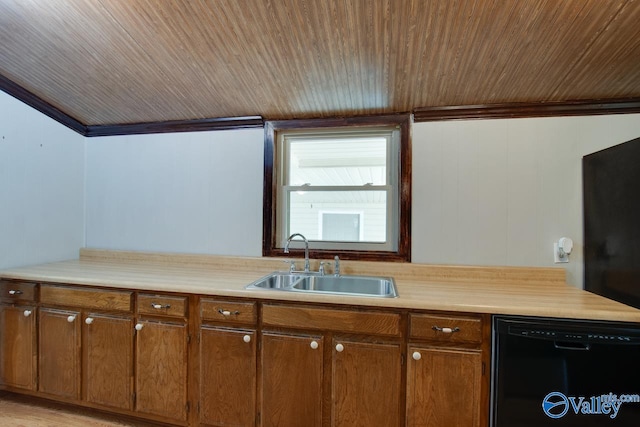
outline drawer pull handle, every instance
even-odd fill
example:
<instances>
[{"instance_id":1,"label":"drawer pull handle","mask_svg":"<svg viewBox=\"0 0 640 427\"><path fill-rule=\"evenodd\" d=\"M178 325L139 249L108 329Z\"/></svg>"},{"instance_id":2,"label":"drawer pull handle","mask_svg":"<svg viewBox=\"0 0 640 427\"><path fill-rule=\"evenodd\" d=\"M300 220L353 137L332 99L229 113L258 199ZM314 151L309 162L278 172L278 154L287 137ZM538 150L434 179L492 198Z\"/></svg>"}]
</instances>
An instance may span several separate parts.
<instances>
[{"instance_id":1,"label":"drawer pull handle","mask_svg":"<svg viewBox=\"0 0 640 427\"><path fill-rule=\"evenodd\" d=\"M89 325L93 323L94 319L90 317L87 317L85 320L85 324Z\"/></svg>"},{"instance_id":2,"label":"drawer pull handle","mask_svg":"<svg viewBox=\"0 0 640 427\"><path fill-rule=\"evenodd\" d=\"M67 321L70 323L73 323L75 321L76 317L76 315L70 315L67 317Z\"/></svg>"},{"instance_id":3,"label":"drawer pull handle","mask_svg":"<svg viewBox=\"0 0 640 427\"><path fill-rule=\"evenodd\" d=\"M143 329L144 325L140 323L137 323L135 326L135 330L137 331L141 331Z\"/></svg>"},{"instance_id":4,"label":"drawer pull handle","mask_svg":"<svg viewBox=\"0 0 640 427\"><path fill-rule=\"evenodd\" d=\"M445 327L444 328L440 327L434 325L432 328L434 331L449 334L457 332L461 331L460 330L460 328L458 327L453 328Z\"/></svg>"},{"instance_id":5,"label":"drawer pull handle","mask_svg":"<svg viewBox=\"0 0 640 427\"><path fill-rule=\"evenodd\" d=\"M24 310L23 314L25 318L26 317L29 317L32 313L32 311L30 310Z\"/></svg>"},{"instance_id":6,"label":"drawer pull handle","mask_svg":"<svg viewBox=\"0 0 640 427\"><path fill-rule=\"evenodd\" d=\"M421 353L417 351L416 351L414 352L413 352L412 356L413 360L417 360L415 361L421 360Z\"/></svg>"},{"instance_id":7,"label":"drawer pull handle","mask_svg":"<svg viewBox=\"0 0 640 427\"><path fill-rule=\"evenodd\" d=\"M221 309L223 308L219 308L218 311L220 314L226 317L232 315L230 314L238 315L241 313L238 311L233 311L233 312L226 310Z\"/></svg>"},{"instance_id":8,"label":"drawer pull handle","mask_svg":"<svg viewBox=\"0 0 640 427\"><path fill-rule=\"evenodd\" d=\"M20 295L24 293L20 290L10 290L7 292L11 295Z\"/></svg>"},{"instance_id":9,"label":"drawer pull handle","mask_svg":"<svg viewBox=\"0 0 640 427\"><path fill-rule=\"evenodd\" d=\"M246 343L250 343L251 341L251 336L249 335L244 335L243 337L243 341Z\"/></svg>"},{"instance_id":10,"label":"drawer pull handle","mask_svg":"<svg viewBox=\"0 0 640 427\"><path fill-rule=\"evenodd\" d=\"M311 349L315 349L314 350L319 348L319 345L317 341L313 340L312 342L311 340L310 347Z\"/></svg>"},{"instance_id":11,"label":"drawer pull handle","mask_svg":"<svg viewBox=\"0 0 640 427\"><path fill-rule=\"evenodd\" d=\"M164 305L155 303L151 303L152 308L157 309L169 309L171 307L170 304L168 304Z\"/></svg>"},{"instance_id":12,"label":"drawer pull handle","mask_svg":"<svg viewBox=\"0 0 640 427\"><path fill-rule=\"evenodd\" d=\"M344 350L344 345L339 343L340 344L337 344L335 348L337 352L343 352Z\"/></svg>"}]
</instances>

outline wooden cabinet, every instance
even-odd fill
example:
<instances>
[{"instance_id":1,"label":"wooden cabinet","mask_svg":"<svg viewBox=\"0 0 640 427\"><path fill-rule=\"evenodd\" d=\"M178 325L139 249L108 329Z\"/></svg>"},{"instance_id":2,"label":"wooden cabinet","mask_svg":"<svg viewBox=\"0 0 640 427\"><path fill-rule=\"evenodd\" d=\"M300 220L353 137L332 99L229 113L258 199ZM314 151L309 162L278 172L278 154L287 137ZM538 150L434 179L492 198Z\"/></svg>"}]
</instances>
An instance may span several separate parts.
<instances>
[{"instance_id":1,"label":"wooden cabinet","mask_svg":"<svg viewBox=\"0 0 640 427\"><path fill-rule=\"evenodd\" d=\"M346 310L290 305L264 304L263 319L262 361L261 418L263 426L287 425L296 426L303 420L307 426L377 426L384 427L401 425L404 413L401 409L402 395L402 362L401 317L399 313L368 310ZM325 349L325 343L330 343L331 348ZM298 329L308 333L296 333Z\"/></svg>"},{"instance_id":2,"label":"wooden cabinet","mask_svg":"<svg viewBox=\"0 0 640 427\"><path fill-rule=\"evenodd\" d=\"M201 324L199 334L199 362L200 368L199 385L199 420L201 425L212 426L248 426L256 424L257 344L257 333L256 328L257 316L256 303L203 298L200 303Z\"/></svg>"},{"instance_id":3,"label":"wooden cabinet","mask_svg":"<svg viewBox=\"0 0 640 427\"><path fill-rule=\"evenodd\" d=\"M40 373L39 390L44 393L75 400L82 400L108 408L132 410L133 394L132 388L133 374L133 337L132 292L126 291L103 290L71 286L51 285L42 285L40 289L40 301L38 341L39 345L38 369Z\"/></svg>"},{"instance_id":4,"label":"wooden cabinet","mask_svg":"<svg viewBox=\"0 0 640 427\"><path fill-rule=\"evenodd\" d=\"M479 315L459 316L445 316L426 314L411 314L410 319L410 341L408 347L407 382L407 426L434 427L479 427L488 425L488 416L487 409L482 410L488 403L486 399L489 381L486 368L488 360L488 320Z\"/></svg>"},{"instance_id":5,"label":"wooden cabinet","mask_svg":"<svg viewBox=\"0 0 640 427\"><path fill-rule=\"evenodd\" d=\"M37 386L37 350L36 293L37 283L0 279L0 386L30 390L35 390Z\"/></svg>"},{"instance_id":6,"label":"wooden cabinet","mask_svg":"<svg viewBox=\"0 0 640 427\"><path fill-rule=\"evenodd\" d=\"M36 308L32 305L16 305L0 304L0 384L7 386L30 390L36 389L37 373Z\"/></svg>"},{"instance_id":7,"label":"wooden cabinet","mask_svg":"<svg viewBox=\"0 0 640 427\"><path fill-rule=\"evenodd\" d=\"M401 398L402 372L401 374L402 358L401 346L399 343L381 344L334 338L332 353L332 426L341 427L361 426L366 427L378 427L399 426L402 415L400 404Z\"/></svg>"},{"instance_id":8,"label":"wooden cabinet","mask_svg":"<svg viewBox=\"0 0 640 427\"><path fill-rule=\"evenodd\" d=\"M186 317L187 309L187 298L162 295L148 295L140 294L138 298L138 315L148 313L150 317L139 317L135 327L136 331L136 344L135 383L136 403L135 408L137 412L165 419L183 422L187 421L188 407L188 343L189 335ZM178 304L182 308L175 310Z\"/></svg>"},{"instance_id":9,"label":"wooden cabinet","mask_svg":"<svg viewBox=\"0 0 640 427\"><path fill-rule=\"evenodd\" d=\"M328 305L251 300L231 297L188 297L184 295L0 280L0 387L6 389L174 425L227 426L384 427L399 426L432 427L487 427L489 415L490 315L426 312L401 309L342 307Z\"/></svg>"},{"instance_id":10,"label":"wooden cabinet","mask_svg":"<svg viewBox=\"0 0 640 427\"><path fill-rule=\"evenodd\" d=\"M133 409L133 351L134 329L133 320L131 316L89 313L84 320L83 353L83 391L85 400L102 406L129 410Z\"/></svg>"},{"instance_id":11,"label":"wooden cabinet","mask_svg":"<svg viewBox=\"0 0 640 427\"><path fill-rule=\"evenodd\" d=\"M324 350L323 338L319 336L297 334L293 335L273 333L264 333L262 341L261 364L261 402L260 415L261 425L266 427L287 426L297 426L304 420L304 426L322 426L323 406L325 395L323 386L324 370L323 354Z\"/></svg>"},{"instance_id":12,"label":"wooden cabinet","mask_svg":"<svg viewBox=\"0 0 640 427\"><path fill-rule=\"evenodd\" d=\"M210 426L247 426L255 424L256 357L256 341L257 335L255 331L245 331L214 327L202 326L200 334L200 424Z\"/></svg>"},{"instance_id":13,"label":"wooden cabinet","mask_svg":"<svg viewBox=\"0 0 640 427\"><path fill-rule=\"evenodd\" d=\"M38 335L39 353L38 363L39 377L39 390L44 393L71 399L80 399L81 376L81 326L80 311L61 310L43 307L39 311L39 331Z\"/></svg>"},{"instance_id":14,"label":"wooden cabinet","mask_svg":"<svg viewBox=\"0 0 640 427\"><path fill-rule=\"evenodd\" d=\"M446 427L450 426L471 427L480 426L480 396L482 376L481 352L470 350L442 349L421 346L409 346L410 358L407 369L407 426L434 427Z\"/></svg>"}]
</instances>

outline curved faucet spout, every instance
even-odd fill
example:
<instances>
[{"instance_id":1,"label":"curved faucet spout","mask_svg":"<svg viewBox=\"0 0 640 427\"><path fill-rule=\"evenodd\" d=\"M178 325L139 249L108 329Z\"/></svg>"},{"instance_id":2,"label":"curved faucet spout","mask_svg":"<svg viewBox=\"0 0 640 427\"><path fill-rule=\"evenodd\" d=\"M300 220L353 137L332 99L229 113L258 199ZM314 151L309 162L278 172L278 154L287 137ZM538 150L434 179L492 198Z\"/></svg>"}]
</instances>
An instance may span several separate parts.
<instances>
[{"instance_id":1,"label":"curved faucet spout","mask_svg":"<svg viewBox=\"0 0 640 427\"><path fill-rule=\"evenodd\" d=\"M304 241L305 245L305 257L304 272L308 273L310 270L309 251L309 247L307 238L303 235L299 233L294 233L288 237L283 250L285 253L289 253L289 246L294 237L300 237Z\"/></svg>"}]
</instances>

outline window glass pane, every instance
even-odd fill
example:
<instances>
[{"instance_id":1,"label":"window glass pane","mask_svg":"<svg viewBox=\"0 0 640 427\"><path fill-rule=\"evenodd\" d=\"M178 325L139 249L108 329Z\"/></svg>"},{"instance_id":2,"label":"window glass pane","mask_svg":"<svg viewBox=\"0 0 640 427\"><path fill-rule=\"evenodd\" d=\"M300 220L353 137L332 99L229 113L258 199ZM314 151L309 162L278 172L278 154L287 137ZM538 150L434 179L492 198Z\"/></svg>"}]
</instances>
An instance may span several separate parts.
<instances>
[{"instance_id":1,"label":"window glass pane","mask_svg":"<svg viewBox=\"0 0 640 427\"><path fill-rule=\"evenodd\" d=\"M297 186L308 184L312 186L379 185L386 185L387 177L387 137L364 137L312 139L291 137L287 138L288 150L288 163L286 185Z\"/></svg>"},{"instance_id":2,"label":"window glass pane","mask_svg":"<svg viewBox=\"0 0 640 427\"><path fill-rule=\"evenodd\" d=\"M323 212L321 214L322 240L331 241L360 241L361 237L361 215L358 213L341 213Z\"/></svg>"},{"instance_id":3,"label":"window glass pane","mask_svg":"<svg viewBox=\"0 0 640 427\"><path fill-rule=\"evenodd\" d=\"M301 233L310 240L323 241L377 242L385 242L387 231L387 191L291 191L289 195L289 234L294 232ZM323 230L326 225L329 230Z\"/></svg>"}]
</instances>

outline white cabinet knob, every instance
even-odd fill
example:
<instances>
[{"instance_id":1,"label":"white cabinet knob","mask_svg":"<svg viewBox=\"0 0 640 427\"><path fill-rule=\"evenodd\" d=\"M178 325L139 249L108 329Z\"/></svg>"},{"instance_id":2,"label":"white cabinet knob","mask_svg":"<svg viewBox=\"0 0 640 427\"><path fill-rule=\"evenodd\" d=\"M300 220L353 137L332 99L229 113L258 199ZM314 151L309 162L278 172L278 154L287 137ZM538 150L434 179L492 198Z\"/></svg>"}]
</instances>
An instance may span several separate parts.
<instances>
[{"instance_id":1,"label":"white cabinet knob","mask_svg":"<svg viewBox=\"0 0 640 427\"><path fill-rule=\"evenodd\" d=\"M70 323L73 323L75 321L76 317L76 315L70 315L67 317L67 321Z\"/></svg>"},{"instance_id":2,"label":"white cabinet knob","mask_svg":"<svg viewBox=\"0 0 640 427\"><path fill-rule=\"evenodd\" d=\"M138 322L135 326L135 330L138 331L142 330L143 328L143 324L139 323Z\"/></svg>"},{"instance_id":3,"label":"white cabinet knob","mask_svg":"<svg viewBox=\"0 0 640 427\"><path fill-rule=\"evenodd\" d=\"M87 317L85 320L85 324L89 325L93 323L94 319L90 317Z\"/></svg>"},{"instance_id":4,"label":"white cabinet knob","mask_svg":"<svg viewBox=\"0 0 640 427\"><path fill-rule=\"evenodd\" d=\"M412 358L417 361L421 359L421 353L417 351L415 351L414 353L413 351Z\"/></svg>"},{"instance_id":5,"label":"white cabinet knob","mask_svg":"<svg viewBox=\"0 0 640 427\"><path fill-rule=\"evenodd\" d=\"M310 345L311 349L318 349L319 345L317 341L313 340L314 341L311 341Z\"/></svg>"},{"instance_id":6,"label":"white cabinet knob","mask_svg":"<svg viewBox=\"0 0 640 427\"><path fill-rule=\"evenodd\" d=\"M11 295L19 295L23 293L22 291L18 290L10 290L7 292Z\"/></svg>"},{"instance_id":7,"label":"white cabinet knob","mask_svg":"<svg viewBox=\"0 0 640 427\"><path fill-rule=\"evenodd\" d=\"M29 317L32 313L32 311L30 310L24 310L23 314L25 318L26 317Z\"/></svg>"},{"instance_id":8,"label":"white cabinet knob","mask_svg":"<svg viewBox=\"0 0 640 427\"><path fill-rule=\"evenodd\" d=\"M243 337L243 341L246 343L250 343L251 341L251 336L249 335L244 335Z\"/></svg>"},{"instance_id":9,"label":"white cabinet knob","mask_svg":"<svg viewBox=\"0 0 640 427\"><path fill-rule=\"evenodd\" d=\"M337 352L341 352L345 349L344 348L343 344L339 344L341 343L337 344L335 348Z\"/></svg>"}]
</instances>

